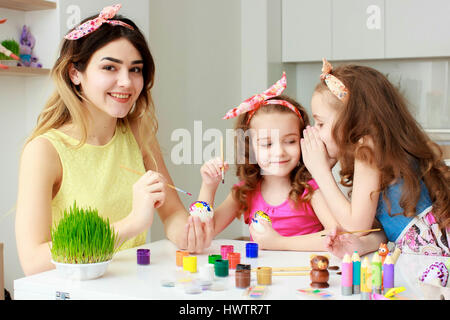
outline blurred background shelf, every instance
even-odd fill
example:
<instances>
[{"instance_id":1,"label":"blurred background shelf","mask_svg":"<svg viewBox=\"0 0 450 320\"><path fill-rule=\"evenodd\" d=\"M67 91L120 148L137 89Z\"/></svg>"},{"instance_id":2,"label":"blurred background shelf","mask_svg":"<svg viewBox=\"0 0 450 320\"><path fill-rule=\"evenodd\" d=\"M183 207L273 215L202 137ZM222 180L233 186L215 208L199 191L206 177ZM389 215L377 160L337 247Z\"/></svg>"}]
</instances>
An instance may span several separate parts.
<instances>
[{"instance_id":1,"label":"blurred background shelf","mask_svg":"<svg viewBox=\"0 0 450 320\"><path fill-rule=\"evenodd\" d=\"M40 0L0 0L0 7L16 10L25 11L32 11L41 10L56 9L56 4L55 2Z\"/></svg>"},{"instance_id":2,"label":"blurred background shelf","mask_svg":"<svg viewBox=\"0 0 450 320\"><path fill-rule=\"evenodd\" d=\"M13 66L11 66L7 69L0 69L0 76L30 76L49 75L50 73L50 69L44 68L19 67Z\"/></svg>"}]
</instances>

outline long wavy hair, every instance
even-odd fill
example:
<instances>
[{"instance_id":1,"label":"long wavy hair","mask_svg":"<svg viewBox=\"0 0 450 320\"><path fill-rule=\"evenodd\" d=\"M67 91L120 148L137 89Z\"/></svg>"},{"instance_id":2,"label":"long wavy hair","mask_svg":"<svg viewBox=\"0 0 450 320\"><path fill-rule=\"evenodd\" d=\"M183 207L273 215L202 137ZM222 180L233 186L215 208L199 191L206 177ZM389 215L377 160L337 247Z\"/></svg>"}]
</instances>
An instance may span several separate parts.
<instances>
[{"instance_id":1,"label":"long wavy hair","mask_svg":"<svg viewBox=\"0 0 450 320\"><path fill-rule=\"evenodd\" d=\"M82 137L78 145L72 147L78 148L85 144L87 139L87 116L83 109L83 103L91 103L88 99L84 97L80 86L73 84L68 73L72 64L79 72L85 72L92 56L95 52L111 42L123 38L129 40L141 55L144 62L142 73L144 82L143 88L135 104L126 117L117 119L117 127L125 131L128 124L137 122L139 136L141 143L140 147L146 163L156 168L155 158L150 148L151 144L156 142L156 135L158 124L155 114L155 110L150 90L154 84L155 64L145 38L134 22L118 14L113 19L122 21L132 26L134 30L120 26L115 26L105 23L95 31L77 40L63 40L61 45L60 54L51 71L51 76L55 84L55 90L45 105L37 120L37 125L28 138L25 144L53 128L58 128L67 123L71 123L81 130ZM94 15L83 20L81 24L98 16Z\"/></svg>"},{"instance_id":2,"label":"long wavy hair","mask_svg":"<svg viewBox=\"0 0 450 320\"><path fill-rule=\"evenodd\" d=\"M332 132L333 137L339 149L338 156L342 169L340 173L342 184L349 187L353 185L354 166L355 159L365 161L377 167L381 174L379 190L388 205L390 215L402 214L410 218L416 214L416 207L421 193L420 180L424 182L429 192L433 205L433 213L441 228L450 227L450 174L449 169L443 161L442 152L437 144L433 142L421 128L408 109L406 100L386 77L378 71L369 67L353 65L343 65L333 69L332 74L342 81L349 91L349 98L345 104L335 97L328 88L323 80L316 86L314 94L323 93L338 113ZM404 212L391 212L391 206L386 194L387 186L403 178L402 194L399 203ZM373 148L359 143L360 139L368 136L373 142Z\"/></svg>"},{"instance_id":3,"label":"long wavy hair","mask_svg":"<svg viewBox=\"0 0 450 320\"><path fill-rule=\"evenodd\" d=\"M252 148L251 137L246 134L242 136L236 135L235 140L236 157L245 156L236 160L236 174L240 180L239 184L233 187L232 192L233 197L239 202L240 208L237 216L239 217L244 213L249 210L248 204L251 198L252 193L256 190L258 184L262 178L261 169L254 159L254 154ZM300 164L291 171L290 178L292 188L289 194L289 198L296 208L302 203L309 202L314 192L312 188L307 182L312 178L300 158ZM303 129L310 123L308 115L305 109L298 102L286 95L281 95L271 99L283 100L287 101L297 108L303 119L299 118L300 126L300 138L303 138ZM291 113L297 117L295 113L288 108L277 104L261 106L253 116L264 113ZM246 124L250 113L245 113L238 116L235 125L235 131L246 133L250 128L250 124ZM306 188L308 191L307 195L301 199L301 196Z\"/></svg>"}]
</instances>

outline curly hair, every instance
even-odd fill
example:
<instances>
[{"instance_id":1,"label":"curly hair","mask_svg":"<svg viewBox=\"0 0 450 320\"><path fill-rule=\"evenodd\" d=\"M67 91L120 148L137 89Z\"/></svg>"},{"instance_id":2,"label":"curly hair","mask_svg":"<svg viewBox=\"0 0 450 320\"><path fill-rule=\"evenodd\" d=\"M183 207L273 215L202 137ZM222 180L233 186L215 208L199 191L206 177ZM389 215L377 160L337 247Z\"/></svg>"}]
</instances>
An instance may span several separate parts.
<instances>
[{"instance_id":1,"label":"curly hair","mask_svg":"<svg viewBox=\"0 0 450 320\"><path fill-rule=\"evenodd\" d=\"M251 160L253 156L253 152L249 135L235 136L235 154L239 157L241 151L239 150L243 143L244 156L242 161L236 161L236 175L238 176L240 183L232 188L232 196L240 203L240 208L237 216L239 217L250 209L248 205L252 195L262 178L261 169L258 164ZM314 191L311 186L306 182L313 178L300 159L300 165L294 168L290 174L290 179L292 188L289 194L289 198L293 203L295 208L310 201ZM308 115L305 109L298 102L286 95L281 95L271 99L283 100L288 102L298 109L303 119L299 118L300 124L300 138L303 138L303 129L310 124ZM276 104L271 104L260 107L254 115L265 113L291 113L295 115L293 111L284 106ZM247 124L249 113L245 113L238 116L235 126L235 131L248 132L251 126L251 122ZM309 190L305 197L301 197L305 189Z\"/></svg>"},{"instance_id":2,"label":"curly hair","mask_svg":"<svg viewBox=\"0 0 450 320\"><path fill-rule=\"evenodd\" d=\"M340 175L342 184L349 187L353 186L354 165L355 159L367 162L377 167L381 174L379 191L388 205L390 215L402 214L408 217L416 216L416 207L420 197L420 179L424 182L429 192L433 205L433 212L441 228L450 227L450 171L443 161L442 152L437 144L433 142L421 128L408 109L406 100L386 77L378 71L369 67L353 65L343 65L333 69L332 74L342 81L350 92L348 100L345 104L335 97L328 88L323 80L316 86L314 93L324 93L330 104L338 113L332 132L332 136L339 147L338 159L341 165ZM390 202L386 195L387 186L403 178L402 194L399 203L404 212L391 213ZM373 142L373 147L360 142L363 137L369 137Z\"/></svg>"}]
</instances>

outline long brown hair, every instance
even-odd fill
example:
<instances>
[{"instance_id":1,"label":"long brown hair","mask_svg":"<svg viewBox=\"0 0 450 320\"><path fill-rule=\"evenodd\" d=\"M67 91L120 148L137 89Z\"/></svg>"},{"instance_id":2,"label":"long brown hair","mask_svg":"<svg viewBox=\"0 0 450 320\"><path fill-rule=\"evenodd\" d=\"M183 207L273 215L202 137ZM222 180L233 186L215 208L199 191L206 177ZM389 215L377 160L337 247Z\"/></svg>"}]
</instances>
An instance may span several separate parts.
<instances>
[{"instance_id":1,"label":"long brown hair","mask_svg":"<svg viewBox=\"0 0 450 320\"><path fill-rule=\"evenodd\" d=\"M244 158L242 162L239 158L236 162L236 174L241 182L239 185L233 187L232 192L234 198L239 202L240 206L238 218L249 209L248 204L252 193L256 190L258 183L262 180L261 170L258 164L251 160L253 158L250 137L246 135L243 141L236 141L235 145L236 151L235 155L240 156L240 143L244 143ZM307 183L311 178L310 174L307 170L301 159L300 165L294 168L290 174L290 179L292 188L288 196L293 202L296 208L301 203L305 203L310 201L313 191L312 187ZM271 99L285 100L297 108L303 119L299 118L300 124L300 138L303 138L303 129L310 123L308 115L305 109L295 100L285 95L281 95ZM261 106L253 116L263 113L291 113L297 116L294 112L284 106L276 104ZM250 128L250 124L246 124L250 113L245 113L238 116L234 129L238 132L247 132ZM305 197L300 198L306 188L308 193ZM239 136L235 138L238 140Z\"/></svg>"},{"instance_id":2,"label":"long brown hair","mask_svg":"<svg viewBox=\"0 0 450 320\"><path fill-rule=\"evenodd\" d=\"M345 104L335 97L328 88L323 80L316 86L315 92L323 93L334 108L339 112L332 131L332 135L339 149L338 159L341 165L341 183L347 186L352 186L353 180L355 158L370 163L378 168L381 174L381 182L379 191L387 202L390 214L402 214L408 217L416 215L416 208L420 195L420 180L422 179L428 189L433 205L433 212L441 228L450 226L450 173L442 158L442 153L437 144L432 141L421 128L408 109L406 100L381 72L369 67L352 65L343 65L333 69L332 74L342 81L349 91L349 97ZM403 179L402 193L399 203L404 212L390 213L390 204L385 191L389 185L399 179ZM373 148L359 142L365 137L369 137L373 142Z\"/></svg>"},{"instance_id":3,"label":"long brown hair","mask_svg":"<svg viewBox=\"0 0 450 320\"><path fill-rule=\"evenodd\" d=\"M93 54L112 41L122 38L128 39L141 55L144 62L142 71L144 83L143 88L134 106L125 118L116 120L118 127L124 130L129 122L137 122L138 130L141 143L140 147L146 162L151 159L156 167L155 159L150 149L150 145L155 141L158 124L156 119L154 105L150 91L154 83L155 66L154 61L144 36L134 22L117 14L113 19L122 21L132 26L134 30L120 26L115 26L105 23L95 31L77 40L63 40L61 45L60 54L52 69L51 74L56 87L54 92L47 102L43 110L38 117L37 125L25 143L53 128L58 128L67 123L72 123L81 129L82 136L79 144L73 147L81 147L87 140L87 119L82 107L82 102L90 103L83 95L79 87L73 84L69 75L69 69L72 64L80 73L85 71ZM80 24L97 17L95 15L83 20Z\"/></svg>"}]
</instances>

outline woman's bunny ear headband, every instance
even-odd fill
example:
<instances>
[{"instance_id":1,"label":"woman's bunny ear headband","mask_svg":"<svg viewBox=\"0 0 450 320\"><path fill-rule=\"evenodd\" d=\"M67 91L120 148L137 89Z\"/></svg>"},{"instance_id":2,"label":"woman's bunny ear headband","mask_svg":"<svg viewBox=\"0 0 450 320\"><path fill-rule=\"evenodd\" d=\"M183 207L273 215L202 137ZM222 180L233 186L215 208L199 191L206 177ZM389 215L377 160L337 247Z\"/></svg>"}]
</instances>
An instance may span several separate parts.
<instances>
[{"instance_id":1,"label":"woman's bunny ear headband","mask_svg":"<svg viewBox=\"0 0 450 320\"><path fill-rule=\"evenodd\" d=\"M320 75L320 79L324 80L326 84L332 93L340 100L344 102L346 98L349 93L348 89L345 86L338 78L331 74L333 68L331 64L324 58L323 57L323 61L322 74Z\"/></svg>"},{"instance_id":2,"label":"woman's bunny ear headband","mask_svg":"<svg viewBox=\"0 0 450 320\"><path fill-rule=\"evenodd\" d=\"M295 112L300 119L303 119L298 109L291 104L287 101L283 100L268 100L268 99L279 96L285 89L287 84L285 71L283 73L282 78L269 88L261 94L257 94L249 98L240 104L239 106L232 109L227 112L223 119L228 119L233 118L241 114L248 112L250 113L247 122L247 126L255 112L262 106L265 105L275 104L284 106Z\"/></svg>"},{"instance_id":3,"label":"woman's bunny ear headband","mask_svg":"<svg viewBox=\"0 0 450 320\"><path fill-rule=\"evenodd\" d=\"M122 5L117 3L116 5L110 6L103 8L98 17L94 19L87 21L76 28L65 36L65 39L72 40L76 40L85 36L97 30L103 23L107 23L113 26L118 25L134 30L134 28L128 24L118 20L111 20L118 12Z\"/></svg>"}]
</instances>

